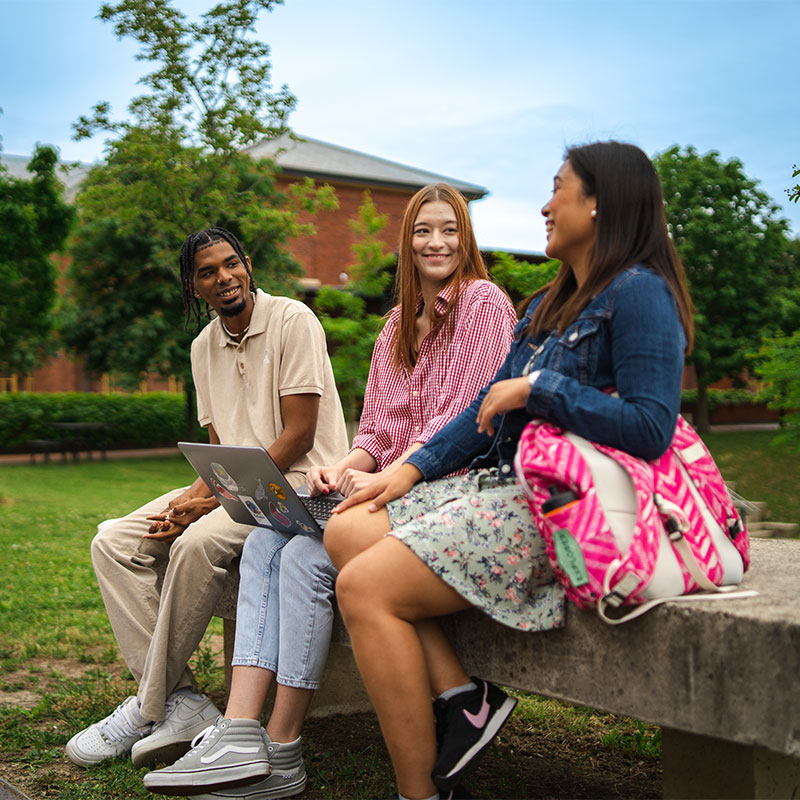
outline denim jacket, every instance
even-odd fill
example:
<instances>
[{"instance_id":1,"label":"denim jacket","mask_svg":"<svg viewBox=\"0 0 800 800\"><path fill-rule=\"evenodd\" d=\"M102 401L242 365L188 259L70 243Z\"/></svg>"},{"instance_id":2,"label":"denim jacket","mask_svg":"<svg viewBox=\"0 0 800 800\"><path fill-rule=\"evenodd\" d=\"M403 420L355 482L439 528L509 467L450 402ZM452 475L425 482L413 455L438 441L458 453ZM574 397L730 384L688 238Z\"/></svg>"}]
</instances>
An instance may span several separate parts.
<instances>
[{"instance_id":1,"label":"denim jacket","mask_svg":"<svg viewBox=\"0 0 800 800\"><path fill-rule=\"evenodd\" d=\"M679 409L686 340L672 293L664 281L649 269L636 265L621 273L593 299L561 335L556 331L529 339L524 332L541 298L532 301L523 319L517 324L510 352L492 382L483 389L473 403L406 460L420 470L427 481L465 467L498 466L501 474L512 475L512 462L522 430L532 418L543 418L593 441L612 446L648 460L660 457L671 442ZM477 433L476 417L483 399L494 382L525 375L534 370L541 371L527 397L526 407L494 418L495 436ZM604 391L615 387L617 396Z\"/></svg>"}]
</instances>

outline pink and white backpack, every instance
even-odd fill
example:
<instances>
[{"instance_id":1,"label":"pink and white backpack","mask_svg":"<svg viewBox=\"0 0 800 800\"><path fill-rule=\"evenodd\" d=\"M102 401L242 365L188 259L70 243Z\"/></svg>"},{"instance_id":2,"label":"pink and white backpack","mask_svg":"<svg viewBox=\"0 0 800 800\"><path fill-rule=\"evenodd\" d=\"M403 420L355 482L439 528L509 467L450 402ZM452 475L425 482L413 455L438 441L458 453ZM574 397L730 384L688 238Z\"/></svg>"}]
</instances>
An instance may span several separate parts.
<instances>
[{"instance_id":1,"label":"pink and white backpack","mask_svg":"<svg viewBox=\"0 0 800 800\"><path fill-rule=\"evenodd\" d=\"M569 598L583 608L594 608L611 625L637 617L656 604L701 591L714 592L703 597L730 597L749 565L749 537L718 469L702 440L683 418L679 417L671 447L658 459L650 463L614 448L594 443L541 420L532 421L522 433L514 464L539 530L545 539L550 561ZM616 609L632 604L640 606L621 617ZM735 596L752 596L755 592L736 592Z\"/></svg>"}]
</instances>

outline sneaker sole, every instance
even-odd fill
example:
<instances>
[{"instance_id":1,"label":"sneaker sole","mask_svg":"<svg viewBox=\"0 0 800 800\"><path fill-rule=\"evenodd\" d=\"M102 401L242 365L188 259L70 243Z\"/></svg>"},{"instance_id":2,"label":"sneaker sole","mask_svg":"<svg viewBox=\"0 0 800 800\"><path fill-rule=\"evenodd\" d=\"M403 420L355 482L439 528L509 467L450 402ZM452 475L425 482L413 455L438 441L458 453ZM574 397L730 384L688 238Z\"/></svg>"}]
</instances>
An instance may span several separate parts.
<instances>
[{"instance_id":1,"label":"sneaker sole","mask_svg":"<svg viewBox=\"0 0 800 800\"><path fill-rule=\"evenodd\" d=\"M201 791L213 791L219 789L227 789L259 782L267 778L270 773L269 762L265 760L245 765L238 764L214 769L197 770L192 772L147 773L144 778L144 785L150 791L168 795L184 796L188 794L193 795Z\"/></svg>"},{"instance_id":2,"label":"sneaker sole","mask_svg":"<svg viewBox=\"0 0 800 800\"><path fill-rule=\"evenodd\" d=\"M145 737L135 744L131 751L131 760L134 766L138 767L145 766L151 766L156 762L171 764L190 750L191 743L195 736L213 724L216 718L202 721L178 733L168 737L160 737L152 742L148 741L152 736Z\"/></svg>"},{"instance_id":3,"label":"sneaker sole","mask_svg":"<svg viewBox=\"0 0 800 800\"><path fill-rule=\"evenodd\" d=\"M497 710L484 730L479 740L470 748L446 775L432 775L433 780L437 787L445 791L450 791L458 784L466 771L470 768L492 741L511 714L517 703L516 698L508 697Z\"/></svg>"},{"instance_id":4,"label":"sneaker sole","mask_svg":"<svg viewBox=\"0 0 800 800\"><path fill-rule=\"evenodd\" d=\"M303 792L307 783L307 776L305 773L300 780L266 790L258 789L254 787L252 793L246 793L236 796L236 800L276 800L280 798L292 797ZM193 796L193 800L228 800L232 795L225 794L224 790L217 793L212 793Z\"/></svg>"}]
</instances>

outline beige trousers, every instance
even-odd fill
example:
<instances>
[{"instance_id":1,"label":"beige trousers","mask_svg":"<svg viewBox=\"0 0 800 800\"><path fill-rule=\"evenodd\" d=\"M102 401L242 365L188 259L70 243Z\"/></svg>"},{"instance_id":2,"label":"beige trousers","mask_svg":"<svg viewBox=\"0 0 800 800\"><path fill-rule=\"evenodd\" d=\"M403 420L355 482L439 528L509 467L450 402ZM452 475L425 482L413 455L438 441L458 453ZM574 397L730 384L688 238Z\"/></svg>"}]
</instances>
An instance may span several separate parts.
<instances>
[{"instance_id":1,"label":"beige trousers","mask_svg":"<svg viewBox=\"0 0 800 800\"><path fill-rule=\"evenodd\" d=\"M145 517L164 510L170 500L185 490L177 489L154 500L125 517L103 528L94 538L91 548L92 561L111 625L123 657L139 685L138 694L143 718L154 721L163 719L166 698L176 689L193 685L193 678L188 661L201 640L220 596L228 567L233 559L240 555L244 540L253 527L233 522L223 508L219 507L192 524L171 545L142 537L151 524Z\"/></svg>"}]
</instances>

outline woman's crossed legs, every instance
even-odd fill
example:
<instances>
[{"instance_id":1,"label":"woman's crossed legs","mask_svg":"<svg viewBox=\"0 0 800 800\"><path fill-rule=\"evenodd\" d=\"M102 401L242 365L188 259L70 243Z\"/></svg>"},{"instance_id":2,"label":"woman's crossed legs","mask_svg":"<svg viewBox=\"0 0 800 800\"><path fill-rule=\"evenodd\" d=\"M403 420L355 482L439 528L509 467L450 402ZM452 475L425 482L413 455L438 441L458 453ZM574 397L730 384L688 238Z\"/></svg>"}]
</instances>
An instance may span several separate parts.
<instances>
[{"instance_id":1,"label":"woman's crossed legs","mask_svg":"<svg viewBox=\"0 0 800 800\"><path fill-rule=\"evenodd\" d=\"M339 606L351 637L355 657L379 720L397 777L400 794L409 798L427 798L438 792L430 777L437 756L431 695L471 682L434 618L468 608L470 604L434 573L402 542L385 534L390 530L390 520L385 508L373 513L362 504L332 518L325 531L325 543L333 562L340 570L336 589Z\"/></svg>"}]
</instances>

